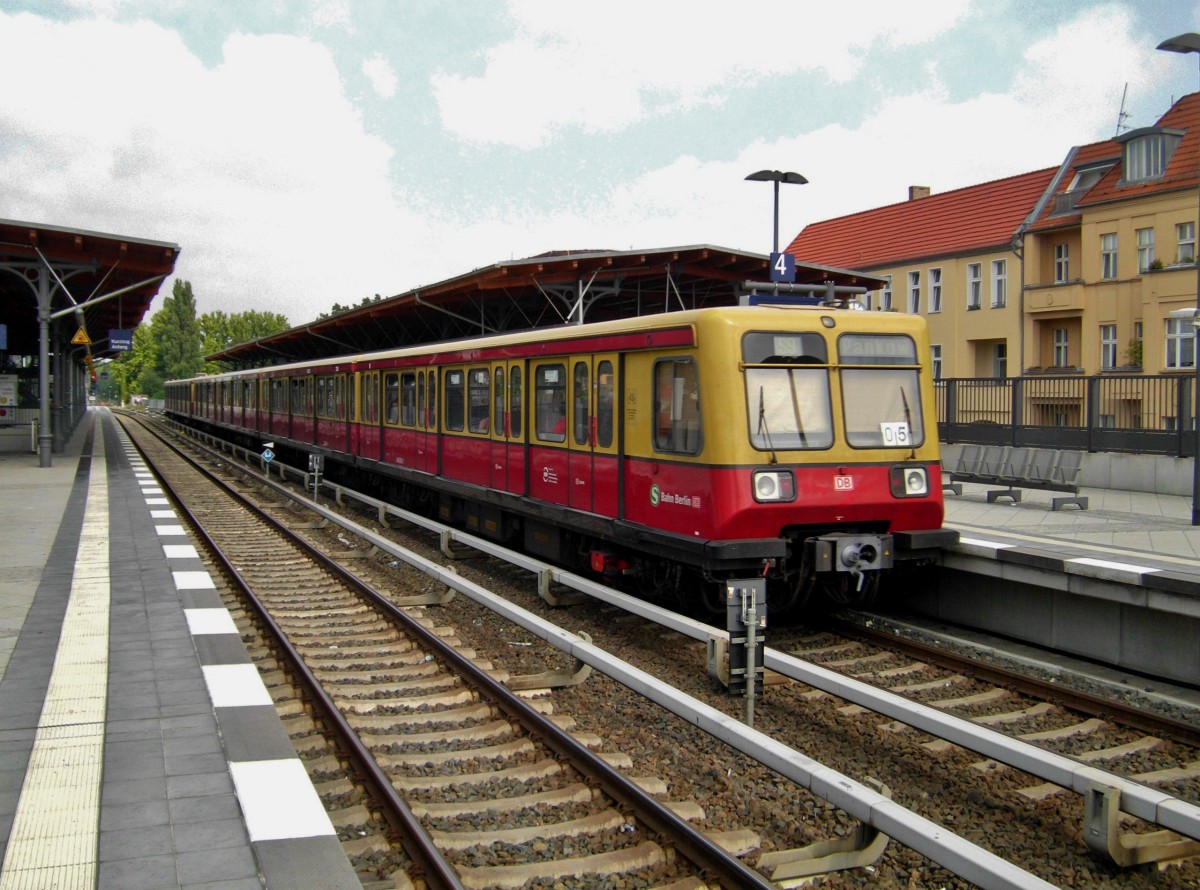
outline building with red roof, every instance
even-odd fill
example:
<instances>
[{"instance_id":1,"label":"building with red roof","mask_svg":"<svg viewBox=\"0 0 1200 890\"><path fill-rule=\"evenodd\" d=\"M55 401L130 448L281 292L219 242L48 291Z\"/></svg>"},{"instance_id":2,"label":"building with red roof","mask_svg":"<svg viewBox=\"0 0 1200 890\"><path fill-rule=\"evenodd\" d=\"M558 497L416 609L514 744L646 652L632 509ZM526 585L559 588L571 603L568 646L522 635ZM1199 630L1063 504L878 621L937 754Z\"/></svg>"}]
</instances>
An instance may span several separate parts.
<instances>
[{"instance_id":1,"label":"building with red roof","mask_svg":"<svg viewBox=\"0 0 1200 890\"><path fill-rule=\"evenodd\" d=\"M1060 165L935 195L914 187L907 201L809 225L786 248L801 261L857 269L883 277L890 284L872 295L871 308L923 314L928 319L936 371L943 377L1001 377L1055 373L1191 373L1194 369L1195 336L1189 319L1171 318L1171 310L1197 306L1197 189L1200 184L1200 93L1179 99L1153 126L1125 132L1112 139L1071 149ZM1154 424L1170 423L1160 411Z\"/></svg>"}]
</instances>

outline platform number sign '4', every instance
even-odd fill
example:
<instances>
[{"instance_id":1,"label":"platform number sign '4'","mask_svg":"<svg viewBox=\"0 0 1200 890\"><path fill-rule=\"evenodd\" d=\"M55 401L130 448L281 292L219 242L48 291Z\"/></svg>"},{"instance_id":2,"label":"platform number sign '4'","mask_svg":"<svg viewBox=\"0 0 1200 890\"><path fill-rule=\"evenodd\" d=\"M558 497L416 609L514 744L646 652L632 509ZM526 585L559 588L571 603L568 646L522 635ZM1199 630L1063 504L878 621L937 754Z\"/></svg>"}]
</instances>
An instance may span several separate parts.
<instances>
[{"instance_id":1,"label":"platform number sign '4'","mask_svg":"<svg viewBox=\"0 0 1200 890\"><path fill-rule=\"evenodd\" d=\"M771 265L770 280L774 282L794 282L796 278L796 265L794 256L787 252L771 253L770 258Z\"/></svg>"}]
</instances>

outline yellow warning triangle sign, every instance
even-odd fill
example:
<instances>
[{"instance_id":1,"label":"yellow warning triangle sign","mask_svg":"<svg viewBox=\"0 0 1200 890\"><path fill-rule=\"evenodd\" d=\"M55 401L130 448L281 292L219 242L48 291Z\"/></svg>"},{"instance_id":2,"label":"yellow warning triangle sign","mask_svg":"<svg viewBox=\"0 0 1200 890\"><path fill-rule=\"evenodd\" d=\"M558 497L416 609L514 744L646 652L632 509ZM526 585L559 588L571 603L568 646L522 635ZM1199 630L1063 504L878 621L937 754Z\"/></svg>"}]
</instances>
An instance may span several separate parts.
<instances>
[{"instance_id":1,"label":"yellow warning triangle sign","mask_svg":"<svg viewBox=\"0 0 1200 890\"><path fill-rule=\"evenodd\" d=\"M71 345L90 345L92 342L84 328L80 327L74 336L71 341Z\"/></svg>"}]
</instances>

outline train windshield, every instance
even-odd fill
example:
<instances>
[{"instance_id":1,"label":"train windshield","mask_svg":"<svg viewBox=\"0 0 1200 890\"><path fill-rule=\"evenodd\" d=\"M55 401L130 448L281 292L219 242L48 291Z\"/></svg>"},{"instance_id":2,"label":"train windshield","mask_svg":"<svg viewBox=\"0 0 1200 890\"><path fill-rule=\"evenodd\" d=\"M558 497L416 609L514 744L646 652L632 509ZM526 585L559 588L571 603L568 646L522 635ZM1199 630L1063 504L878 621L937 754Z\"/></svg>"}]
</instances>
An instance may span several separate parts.
<instances>
[{"instance_id":1,"label":"train windshield","mask_svg":"<svg viewBox=\"0 0 1200 890\"><path fill-rule=\"evenodd\" d=\"M764 451L829 448L834 441L828 367L815 367L829 364L825 337L815 333L754 332L746 335L742 343L743 360L748 366L745 373L749 430L752 447Z\"/></svg>"},{"instance_id":2,"label":"train windshield","mask_svg":"<svg viewBox=\"0 0 1200 890\"><path fill-rule=\"evenodd\" d=\"M838 339L838 350L847 442L854 448L912 448L922 445L925 438L915 342L906 335L846 334Z\"/></svg>"}]
</instances>

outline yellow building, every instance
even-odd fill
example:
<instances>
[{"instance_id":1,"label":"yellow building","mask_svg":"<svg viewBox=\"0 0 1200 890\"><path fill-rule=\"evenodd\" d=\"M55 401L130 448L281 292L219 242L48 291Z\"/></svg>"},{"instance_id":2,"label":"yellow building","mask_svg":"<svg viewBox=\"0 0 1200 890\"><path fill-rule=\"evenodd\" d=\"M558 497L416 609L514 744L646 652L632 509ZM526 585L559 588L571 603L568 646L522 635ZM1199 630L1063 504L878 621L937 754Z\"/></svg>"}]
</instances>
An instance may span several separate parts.
<instances>
[{"instance_id":1,"label":"yellow building","mask_svg":"<svg viewBox=\"0 0 1200 890\"><path fill-rule=\"evenodd\" d=\"M920 313L928 319L936 376L981 378L1080 374L1181 374L1194 372L1195 335L1189 318L1171 318L1170 311L1197 306L1196 232L1200 155L1200 93L1181 98L1154 126L1126 132L1111 140L1072 149L1058 166L936 195L914 186L908 201L806 226L787 248L799 261L857 269L890 278L890 286L871 295L870 308ZM1160 408L1151 428L1162 428Z\"/></svg>"}]
</instances>

